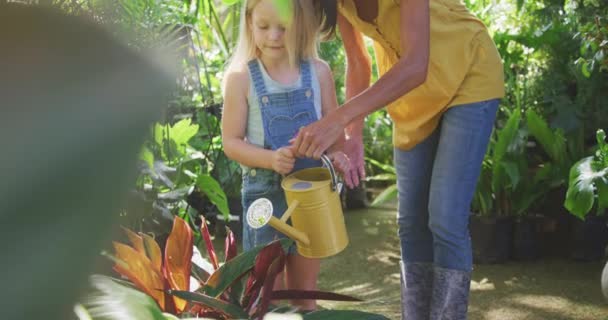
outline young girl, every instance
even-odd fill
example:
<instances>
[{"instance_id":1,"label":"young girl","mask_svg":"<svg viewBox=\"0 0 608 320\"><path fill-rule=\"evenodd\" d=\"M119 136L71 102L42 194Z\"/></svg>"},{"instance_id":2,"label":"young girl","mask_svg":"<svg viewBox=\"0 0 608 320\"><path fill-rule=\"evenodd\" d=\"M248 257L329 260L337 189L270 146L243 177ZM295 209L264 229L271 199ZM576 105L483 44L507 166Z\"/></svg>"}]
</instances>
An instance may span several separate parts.
<instances>
[{"instance_id":1,"label":"young girl","mask_svg":"<svg viewBox=\"0 0 608 320\"><path fill-rule=\"evenodd\" d=\"M270 199L273 204L273 213L278 217L288 208L280 185L281 177L295 170L321 165L317 160L296 158L289 142L297 133L299 128L315 121L337 107L333 78L327 64L317 58L317 38L321 24L311 0L289 0L289 10L281 10L275 6L275 0L245 0L241 17L241 33L235 52L226 73L224 83L224 108L222 120L222 139L226 155L241 164L243 169L243 210L245 214L253 201L262 197ZM288 255L284 277L286 289L315 290L320 266L320 260L306 258L295 253ZM243 245L245 251L284 236L269 226L258 229L253 229L243 223ZM345 155L334 147L327 152L338 172L345 172L349 164ZM315 300L297 300L292 303L304 311L316 309ZM283 274L275 284L275 289L283 288Z\"/></svg>"}]
</instances>

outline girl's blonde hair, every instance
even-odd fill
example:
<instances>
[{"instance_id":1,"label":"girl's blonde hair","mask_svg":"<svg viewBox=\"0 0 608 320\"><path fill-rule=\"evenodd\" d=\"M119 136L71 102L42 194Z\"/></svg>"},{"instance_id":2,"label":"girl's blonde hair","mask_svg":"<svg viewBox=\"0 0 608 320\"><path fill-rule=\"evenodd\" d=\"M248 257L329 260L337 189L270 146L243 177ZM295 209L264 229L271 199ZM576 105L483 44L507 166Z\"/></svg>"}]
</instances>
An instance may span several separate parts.
<instances>
[{"instance_id":1,"label":"girl's blonde hair","mask_svg":"<svg viewBox=\"0 0 608 320\"><path fill-rule=\"evenodd\" d=\"M286 26L285 39L285 46L289 57L289 61L292 66L296 66L301 60L314 58L318 57L317 51L318 47L318 33L321 26L321 21L315 10L315 6L311 0L274 0L277 1L292 1L292 11L291 24ZM233 54L229 62L226 70L226 74L244 68L247 62L258 57L258 51L253 39L253 33L251 29L251 16L255 6L262 0L245 0L241 10L239 38Z\"/></svg>"}]
</instances>

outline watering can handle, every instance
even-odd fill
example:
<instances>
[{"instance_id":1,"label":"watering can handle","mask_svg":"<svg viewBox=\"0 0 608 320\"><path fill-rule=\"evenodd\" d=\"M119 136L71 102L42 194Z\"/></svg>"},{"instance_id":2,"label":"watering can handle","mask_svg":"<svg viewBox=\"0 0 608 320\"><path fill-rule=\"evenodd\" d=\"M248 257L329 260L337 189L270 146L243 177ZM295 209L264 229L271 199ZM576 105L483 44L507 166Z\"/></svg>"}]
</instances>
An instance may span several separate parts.
<instances>
[{"instance_id":1,"label":"watering can handle","mask_svg":"<svg viewBox=\"0 0 608 320\"><path fill-rule=\"evenodd\" d=\"M322 156L321 154L321 160L323 163L325 167L327 167L330 172L332 181L332 191L336 191L338 183L337 176L331 160L327 155L323 154Z\"/></svg>"}]
</instances>

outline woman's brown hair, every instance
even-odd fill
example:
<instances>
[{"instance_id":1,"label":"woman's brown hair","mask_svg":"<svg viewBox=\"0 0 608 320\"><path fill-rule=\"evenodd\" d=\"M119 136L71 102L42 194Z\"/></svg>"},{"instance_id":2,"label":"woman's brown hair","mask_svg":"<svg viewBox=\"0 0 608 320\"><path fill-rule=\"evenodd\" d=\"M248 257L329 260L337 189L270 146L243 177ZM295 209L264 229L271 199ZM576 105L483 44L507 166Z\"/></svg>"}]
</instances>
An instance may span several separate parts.
<instances>
[{"instance_id":1,"label":"woman's brown hair","mask_svg":"<svg viewBox=\"0 0 608 320\"><path fill-rule=\"evenodd\" d=\"M318 13L321 23L321 32L323 35L324 39L329 39L334 35L337 23L337 0L314 0L315 7Z\"/></svg>"}]
</instances>

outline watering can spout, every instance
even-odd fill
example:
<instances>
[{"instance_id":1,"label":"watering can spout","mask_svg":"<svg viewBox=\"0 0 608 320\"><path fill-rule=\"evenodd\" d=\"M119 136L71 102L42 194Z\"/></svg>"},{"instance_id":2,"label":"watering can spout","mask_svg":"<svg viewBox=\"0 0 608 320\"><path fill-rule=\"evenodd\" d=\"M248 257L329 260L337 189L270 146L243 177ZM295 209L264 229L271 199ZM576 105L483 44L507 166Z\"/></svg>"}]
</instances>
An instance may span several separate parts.
<instances>
[{"instance_id":1,"label":"watering can spout","mask_svg":"<svg viewBox=\"0 0 608 320\"><path fill-rule=\"evenodd\" d=\"M310 240L306 233L300 231L289 225L285 222L274 217L271 217L269 223L271 226L288 237L296 241L297 241L306 246L310 245Z\"/></svg>"},{"instance_id":2,"label":"watering can spout","mask_svg":"<svg viewBox=\"0 0 608 320\"><path fill-rule=\"evenodd\" d=\"M260 198L252 204L248 213L247 218L249 225L255 228L258 228L268 224L285 235L294 240L297 241L306 246L310 245L310 240L307 234L291 226L287 222L293 212L299 204L299 201L295 200L288 208L280 219L272 216L272 205L268 199Z\"/></svg>"}]
</instances>

